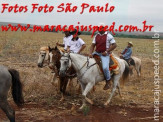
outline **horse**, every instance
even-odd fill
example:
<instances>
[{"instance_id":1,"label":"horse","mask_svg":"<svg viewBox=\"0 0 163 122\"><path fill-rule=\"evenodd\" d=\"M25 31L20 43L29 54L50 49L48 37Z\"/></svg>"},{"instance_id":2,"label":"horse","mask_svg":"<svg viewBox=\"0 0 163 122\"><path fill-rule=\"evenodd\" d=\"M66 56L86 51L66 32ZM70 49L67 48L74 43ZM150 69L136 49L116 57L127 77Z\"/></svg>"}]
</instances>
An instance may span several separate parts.
<instances>
[{"instance_id":1,"label":"horse","mask_svg":"<svg viewBox=\"0 0 163 122\"><path fill-rule=\"evenodd\" d=\"M77 73L78 81L79 79L82 90L83 102L81 107L79 108L82 109L86 105L86 101L90 103L91 104L93 104L93 101L87 97L88 92L89 92L96 83L104 80L105 79L103 74L101 70L98 67L94 58L87 59L89 58L87 57L79 54L69 53L64 53L66 54L62 54L62 56L60 60L61 67L60 68L60 72L59 72L61 76L65 74L66 70L72 65L75 70ZM129 66L126 61L123 60L119 58L115 57L117 61L119 64L119 73L117 74L112 75L113 82L113 86L112 91L108 99L104 104L104 106L107 106L110 102L113 95L116 90L117 87L118 89L119 94L121 97L120 83L119 81L122 75L122 77L123 85L129 76Z\"/></svg>"},{"instance_id":2,"label":"horse","mask_svg":"<svg viewBox=\"0 0 163 122\"><path fill-rule=\"evenodd\" d=\"M132 66L134 67L136 71L138 76L140 77L141 73L141 59L138 58L134 56L130 57L134 60L135 65ZM131 76L133 74L132 69L134 68L131 68Z\"/></svg>"},{"instance_id":3,"label":"horse","mask_svg":"<svg viewBox=\"0 0 163 122\"><path fill-rule=\"evenodd\" d=\"M43 46L45 47L41 47L40 50L39 56L37 64L39 68L42 68L48 66L51 70L51 67L49 67L49 61L50 59L49 54L50 48L51 50L50 46ZM54 85L55 85L55 84L57 81L57 76L54 72L54 75L52 77L51 84Z\"/></svg>"},{"instance_id":4,"label":"horse","mask_svg":"<svg viewBox=\"0 0 163 122\"><path fill-rule=\"evenodd\" d=\"M60 92L62 93L62 97L60 101L63 101L64 99L64 95L69 95L68 91L67 93L66 90L68 82L71 83L72 79L76 77L75 74L75 70L74 70L71 68L69 68L67 74L63 75L65 76L60 76L59 74L60 64L60 60L62 51L56 46L55 48L50 48L49 57L50 55L49 67L54 70L54 71L59 78L60 84Z\"/></svg>"},{"instance_id":5,"label":"horse","mask_svg":"<svg viewBox=\"0 0 163 122\"><path fill-rule=\"evenodd\" d=\"M38 62L37 64L39 65L37 66L41 68L47 66L49 64L49 48L51 47L49 47L43 46L45 47L41 47L40 50ZM47 65L43 65L46 63Z\"/></svg>"},{"instance_id":6,"label":"horse","mask_svg":"<svg viewBox=\"0 0 163 122\"><path fill-rule=\"evenodd\" d=\"M18 107L19 107L24 104L24 100L22 92L22 84L20 80L19 73L19 72L13 69L8 69L5 67L0 65L0 107L4 112L7 116L10 121L11 122L15 122L15 113L14 109L10 106L7 100L8 92L11 86L12 96L14 101Z\"/></svg>"}]
</instances>

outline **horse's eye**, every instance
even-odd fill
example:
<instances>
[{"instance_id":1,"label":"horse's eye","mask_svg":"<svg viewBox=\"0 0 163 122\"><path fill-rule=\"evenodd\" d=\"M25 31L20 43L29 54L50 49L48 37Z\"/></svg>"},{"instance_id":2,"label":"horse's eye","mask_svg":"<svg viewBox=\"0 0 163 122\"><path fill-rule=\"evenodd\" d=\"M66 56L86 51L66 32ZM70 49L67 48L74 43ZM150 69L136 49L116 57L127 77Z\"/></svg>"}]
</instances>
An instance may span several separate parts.
<instances>
[{"instance_id":1,"label":"horse's eye","mask_svg":"<svg viewBox=\"0 0 163 122\"><path fill-rule=\"evenodd\" d=\"M66 66L67 62L67 61L65 61L64 63Z\"/></svg>"}]
</instances>

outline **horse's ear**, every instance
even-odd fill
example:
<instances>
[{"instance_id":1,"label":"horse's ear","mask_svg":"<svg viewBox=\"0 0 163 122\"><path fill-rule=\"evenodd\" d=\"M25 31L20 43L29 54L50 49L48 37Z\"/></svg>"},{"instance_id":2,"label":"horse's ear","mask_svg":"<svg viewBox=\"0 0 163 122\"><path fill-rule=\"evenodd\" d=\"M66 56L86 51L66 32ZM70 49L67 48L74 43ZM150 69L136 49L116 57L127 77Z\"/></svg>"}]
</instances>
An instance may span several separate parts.
<instances>
[{"instance_id":1,"label":"horse's ear","mask_svg":"<svg viewBox=\"0 0 163 122\"><path fill-rule=\"evenodd\" d=\"M55 46L55 50L58 50L58 48L59 47Z\"/></svg>"},{"instance_id":2,"label":"horse's ear","mask_svg":"<svg viewBox=\"0 0 163 122\"><path fill-rule=\"evenodd\" d=\"M51 47L49 45L48 47L49 51L51 51Z\"/></svg>"}]
</instances>

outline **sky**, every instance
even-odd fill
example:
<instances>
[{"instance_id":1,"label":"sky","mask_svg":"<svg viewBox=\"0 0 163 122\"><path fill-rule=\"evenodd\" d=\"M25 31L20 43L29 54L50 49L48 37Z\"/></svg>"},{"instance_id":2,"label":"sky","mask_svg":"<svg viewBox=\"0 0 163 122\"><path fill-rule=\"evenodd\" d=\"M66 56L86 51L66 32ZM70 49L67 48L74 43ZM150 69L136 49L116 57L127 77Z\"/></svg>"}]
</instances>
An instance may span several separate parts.
<instances>
[{"instance_id":1,"label":"sky","mask_svg":"<svg viewBox=\"0 0 163 122\"><path fill-rule=\"evenodd\" d=\"M10 4L8 5L13 5L17 4L22 6L23 5L27 5L29 10L25 13L14 13L12 12L10 13L6 11L4 13L0 13L0 22L7 22L24 23L28 24L47 25L45 24L54 25L79 25L76 23L80 22L80 25L97 25L101 22L106 23L104 24L111 25L113 21L114 22L115 22L117 26L122 24L123 25L136 25L141 27L144 20L146 20L148 25L154 25L153 31L156 30L160 32L163 32L163 0L111 0L0 0L0 7L0 11L2 11L2 6L1 4L6 3ZM109 3L109 7L111 6L115 6L115 7L114 11L110 13L111 12L104 13L106 12L100 13L90 13L88 12L89 8L85 9L84 13L80 15L81 8L82 7L80 7L82 3L87 3L91 5L98 6L105 6L105 4ZM38 3L39 5L43 5L48 4L49 6L51 5L55 7L52 13L44 13L43 12L39 13L35 11L34 13L31 13L32 8L31 4L33 4L34 3ZM78 8L76 12L72 13L56 12L57 8L57 6L61 4L62 3L72 3L72 5L74 5L78 6Z\"/></svg>"}]
</instances>

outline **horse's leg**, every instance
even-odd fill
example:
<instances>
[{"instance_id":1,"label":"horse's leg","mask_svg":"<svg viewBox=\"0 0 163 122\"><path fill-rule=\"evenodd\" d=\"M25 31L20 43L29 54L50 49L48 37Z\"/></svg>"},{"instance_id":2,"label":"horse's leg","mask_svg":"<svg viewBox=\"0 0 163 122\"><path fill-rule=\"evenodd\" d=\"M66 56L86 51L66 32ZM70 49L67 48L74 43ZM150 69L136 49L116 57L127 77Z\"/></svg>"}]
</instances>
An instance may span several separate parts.
<instances>
[{"instance_id":1,"label":"horse's leg","mask_svg":"<svg viewBox=\"0 0 163 122\"><path fill-rule=\"evenodd\" d=\"M11 122L15 122L15 111L11 108L9 104L8 105L7 97L0 97L0 107L4 112L7 116L10 121Z\"/></svg>"},{"instance_id":2,"label":"horse's leg","mask_svg":"<svg viewBox=\"0 0 163 122\"><path fill-rule=\"evenodd\" d=\"M112 91L109 98L104 104L106 106L109 104L112 98L112 97L114 94L116 90L116 88L118 85L120 78L120 74L116 75L115 75L113 79L113 83L114 83L112 90Z\"/></svg>"},{"instance_id":3,"label":"horse's leg","mask_svg":"<svg viewBox=\"0 0 163 122\"><path fill-rule=\"evenodd\" d=\"M60 77L59 76L60 83L60 87L61 97L60 101L63 101L64 99L63 87L64 83L64 78Z\"/></svg>"},{"instance_id":4,"label":"horse's leg","mask_svg":"<svg viewBox=\"0 0 163 122\"><path fill-rule=\"evenodd\" d=\"M86 101L84 97L82 100L82 106L79 108L80 110L84 108L83 107L86 105ZM82 93L84 92L86 85L80 82Z\"/></svg>"},{"instance_id":5,"label":"horse's leg","mask_svg":"<svg viewBox=\"0 0 163 122\"><path fill-rule=\"evenodd\" d=\"M93 101L90 99L86 97L86 96L91 89L93 88L94 84L95 83L89 82L86 86L86 87L83 93L82 94L82 95L86 101L90 103L91 104L93 104Z\"/></svg>"},{"instance_id":6,"label":"horse's leg","mask_svg":"<svg viewBox=\"0 0 163 122\"><path fill-rule=\"evenodd\" d=\"M119 81L117 85L118 91L118 92L121 98L122 98L121 89L120 88L120 84Z\"/></svg>"},{"instance_id":7,"label":"horse's leg","mask_svg":"<svg viewBox=\"0 0 163 122\"><path fill-rule=\"evenodd\" d=\"M55 73L54 73L51 80L51 84L55 86L58 86L57 77Z\"/></svg>"},{"instance_id":8,"label":"horse's leg","mask_svg":"<svg viewBox=\"0 0 163 122\"><path fill-rule=\"evenodd\" d=\"M73 78L70 78L69 82L68 83L68 87L71 94L72 92L74 87L73 84Z\"/></svg>"},{"instance_id":9,"label":"horse's leg","mask_svg":"<svg viewBox=\"0 0 163 122\"><path fill-rule=\"evenodd\" d=\"M62 86L62 96L60 100L61 101L65 100L64 99L64 97L66 93L66 89L69 79L68 78L64 78ZM68 93L67 92L67 94L68 94Z\"/></svg>"},{"instance_id":10,"label":"horse's leg","mask_svg":"<svg viewBox=\"0 0 163 122\"><path fill-rule=\"evenodd\" d=\"M136 71L138 76L140 77L140 66L138 65L136 66L135 67Z\"/></svg>"},{"instance_id":11,"label":"horse's leg","mask_svg":"<svg viewBox=\"0 0 163 122\"><path fill-rule=\"evenodd\" d=\"M81 87L82 86L78 85L77 94L80 94L81 92Z\"/></svg>"},{"instance_id":12,"label":"horse's leg","mask_svg":"<svg viewBox=\"0 0 163 122\"><path fill-rule=\"evenodd\" d=\"M131 64L129 68L130 72L130 75L133 75L133 66Z\"/></svg>"}]
</instances>

